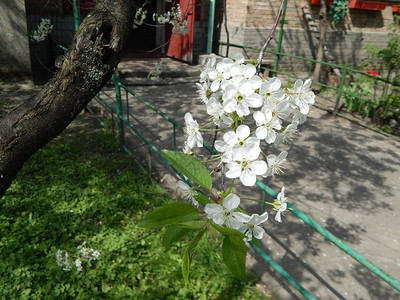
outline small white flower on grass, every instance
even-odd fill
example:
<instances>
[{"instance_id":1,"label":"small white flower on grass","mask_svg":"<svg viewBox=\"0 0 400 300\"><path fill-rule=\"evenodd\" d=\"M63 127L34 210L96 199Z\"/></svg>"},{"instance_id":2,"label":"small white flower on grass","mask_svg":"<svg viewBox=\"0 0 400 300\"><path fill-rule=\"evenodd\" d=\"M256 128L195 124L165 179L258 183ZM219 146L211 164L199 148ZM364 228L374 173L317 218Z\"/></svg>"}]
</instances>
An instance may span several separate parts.
<instances>
[{"instance_id":1,"label":"small white flower on grass","mask_svg":"<svg viewBox=\"0 0 400 300\"><path fill-rule=\"evenodd\" d=\"M268 219L268 214L269 213L265 212L261 215L256 214L252 214L249 218L238 230L246 235L246 239L247 241L251 241L253 237L253 236L258 239L262 239L263 235L265 231L264 230L260 225Z\"/></svg>"},{"instance_id":2,"label":"small white flower on grass","mask_svg":"<svg viewBox=\"0 0 400 300\"><path fill-rule=\"evenodd\" d=\"M286 156L287 158L288 153L287 151L283 151L277 156L273 154L268 155L267 158L267 162L268 168L265 174L263 174L264 177L273 176L276 174L280 174L284 172L283 171L282 169L284 169L283 165L286 161Z\"/></svg>"},{"instance_id":3,"label":"small white flower on grass","mask_svg":"<svg viewBox=\"0 0 400 300\"><path fill-rule=\"evenodd\" d=\"M285 197L285 189L284 185L281 189L281 192L278 194L277 199L274 199L273 208L277 212L275 216L275 220L278 222L282 222L281 215L283 215L283 212L286 211L287 207L287 197Z\"/></svg>"},{"instance_id":4,"label":"small white flower on grass","mask_svg":"<svg viewBox=\"0 0 400 300\"><path fill-rule=\"evenodd\" d=\"M67 251L66 251L64 255L62 250L58 249L56 253L56 261L59 266L63 268L64 271L70 271L72 267L69 261L69 255Z\"/></svg>"},{"instance_id":5,"label":"small white flower on grass","mask_svg":"<svg viewBox=\"0 0 400 300\"><path fill-rule=\"evenodd\" d=\"M203 145L203 138L200 132L199 131L199 126L197 122L193 119L192 115L189 112L185 114L184 118L185 120L186 126L185 130L187 135L186 146L191 149L195 146L200 147L204 146Z\"/></svg>"},{"instance_id":6,"label":"small white flower on grass","mask_svg":"<svg viewBox=\"0 0 400 300\"><path fill-rule=\"evenodd\" d=\"M185 199L189 201L195 205L197 208L199 205L199 203L194 199L194 195L196 194L193 187L191 187L186 183L180 180L179 179L178 184L179 188L182 190L185 196Z\"/></svg>"},{"instance_id":7,"label":"small white flower on grass","mask_svg":"<svg viewBox=\"0 0 400 300\"><path fill-rule=\"evenodd\" d=\"M80 259L78 258L77 258L74 263L77 270L77 271L81 272L82 270L82 263Z\"/></svg>"},{"instance_id":8,"label":"small white flower on grass","mask_svg":"<svg viewBox=\"0 0 400 300\"><path fill-rule=\"evenodd\" d=\"M206 204L204 210L208 218L212 220L215 224L220 225L224 225L227 227L234 229L238 229L246 219L244 214L233 210L237 209L240 203L240 198L234 193L230 194L223 200L222 205L218 204Z\"/></svg>"}]
</instances>

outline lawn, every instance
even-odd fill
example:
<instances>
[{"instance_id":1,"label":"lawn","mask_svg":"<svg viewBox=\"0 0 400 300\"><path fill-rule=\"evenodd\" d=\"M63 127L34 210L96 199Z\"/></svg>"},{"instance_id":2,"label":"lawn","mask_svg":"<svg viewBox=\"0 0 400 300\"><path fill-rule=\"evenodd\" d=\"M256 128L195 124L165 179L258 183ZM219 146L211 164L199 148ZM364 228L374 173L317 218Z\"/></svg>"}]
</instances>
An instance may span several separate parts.
<instances>
[{"instance_id":1,"label":"lawn","mask_svg":"<svg viewBox=\"0 0 400 300\"><path fill-rule=\"evenodd\" d=\"M239 282L230 275L223 265L219 256L218 243L203 239L196 252L191 270L189 285L185 286L181 273L181 260L186 244L185 240L168 249L161 246L161 233L147 230L136 226L144 215L161 204L171 201L161 188L138 171L131 158L121 151L110 134L102 130L88 116L80 116L64 133L38 152L28 161L4 197L0 201L0 299L263 299L267 297L256 288L258 281L250 272L247 282ZM81 263L74 263L78 257ZM55 256L59 254L58 263Z\"/></svg>"}]
</instances>

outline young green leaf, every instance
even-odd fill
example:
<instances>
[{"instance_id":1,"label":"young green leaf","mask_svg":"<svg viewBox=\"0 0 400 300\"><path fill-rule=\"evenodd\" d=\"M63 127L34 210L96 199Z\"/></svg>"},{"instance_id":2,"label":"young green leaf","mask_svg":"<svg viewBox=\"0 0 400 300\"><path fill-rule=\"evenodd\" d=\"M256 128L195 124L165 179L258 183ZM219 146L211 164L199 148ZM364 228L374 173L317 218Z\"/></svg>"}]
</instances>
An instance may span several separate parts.
<instances>
[{"instance_id":1,"label":"young green leaf","mask_svg":"<svg viewBox=\"0 0 400 300\"><path fill-rule=\"evenodd\" d=\"M243 281L246 279L246 270L245 266L247 249L245 243L242 238L235 236L225 236L223 243L222 250L223 261L228 268L234 276Z\"/></svg>"},{"instance_id":2,"label":"young green leaf","mask_svg":"<svg viewBox=\"0 0 400 300\"><path fill-rule=\"evenodd\" d=\"M182 274L184 278L185 282L185 284L188 284L189 280L189 275L190 263L190 259L189 255L188 250L186 250L183 257L182 262Z\"/></svg>"},{"instance_id":3,"label":"young green leaf","mask_svg":"<svg viewBox=\"0 0 400 300\"><path fill-rule=\"evenodd\" d=\"M167 158L176 169L190 180L195 183L203 187L208 190L210 190L212 185L212 178L204 164L195 157L189 155L182 152L173 151L165 150L161 150L162 154Z\"/></svg>"},{"instance_id":4,"label":"young green leaf","mask_svg":"<svg viewBox=\"0 0 400 300\"><path fill-rule=\"evenodd\" d=\"M234 236L244 239L242 238L246 238L246 235L234 229L229 228L221 226L218 225L211 221L210 224L211 222L212 227L213 227L218 231L224 235Z\"/></svg>"},{"instance_id":5,"label":"young green leaf","mask_svg":"<svg viewBox=\"0 0 400 300\"><path fill-rule=\"evenodd\" d=\"M185 221L177 223L176 224L176 225L184 228L193 229L200 229L204 227L206 221Z\"/></svg>"},{"instance_id":6,"label":"young green leaf","mask_svg":"<svg viewBox=\"0 0 400 300\"><path fill-rule=\"evenodd\" d=\"M205 230L201 230L196 236L190 243L187 250L185 252L182 263L182 272L186 285L188 282L188 278L190 265L193 254L198 244L202 237L205 232Z\"/></svg>"},{"instance_id":7,"label":"young green leaf","mask_svg":"<svg viewBox=\"0 0 400 300\"><path fill-rule=\"evenodd\" d=\"M173 225L168 226L164 234L162 241L163 246L167 247L176 242L180 240L190 232L192 231L192 229L184 228L175 224L171 224Z\"/></svg>"},{"instance_id":8,"label":"young green leaf","mask_svg":"<svg viewBox=\"0 0 400 300\"><path fill-rule=\"evenodd\" d=\"M201 204L206 204L213 203L210 199L210 198L206 196L203 192L197 189L194 189L193 194L192 194L194 199Z\"/></svg>"},{"instance_id":9,"label":"young green leaf","mask_svg":"<svg viewBox=\"0 0 400 300\"><path fill-rule=\"evenodd\" d=\"M161 227L162 226L182 221L187 215L199 213L198 209L194 206L190 204L182 202L175 202L159 208L154 211L145 217L139 224L139 226L147 228Z\"/></svg>"}]
</instances>

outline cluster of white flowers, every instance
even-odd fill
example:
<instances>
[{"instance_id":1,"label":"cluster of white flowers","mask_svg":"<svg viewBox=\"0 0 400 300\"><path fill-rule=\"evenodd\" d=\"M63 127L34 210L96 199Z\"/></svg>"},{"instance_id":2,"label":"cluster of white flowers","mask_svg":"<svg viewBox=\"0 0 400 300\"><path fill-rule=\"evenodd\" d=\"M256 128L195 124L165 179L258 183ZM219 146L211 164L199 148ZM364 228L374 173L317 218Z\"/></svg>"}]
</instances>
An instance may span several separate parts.
<instances>
[{"instance_id":1,"label":"cluster of white flowers","mask_svg":"<svg viewBox=\"0 0 400 300\"><path fill-rule=\"evenodd\" d=\"M41 42L45 40L48 35L49 35L53 28L49 19L42 18L41 21L41 22L36 30L30 35L30 39L35 42Z\"/></svg>"},{"instance_id":2,"label":"cluster of white flowers","mask_svg":"<svg viewBox=\"0 0 400 300\"><path fill-rule=\"evenodd\" d=\"M136 11L134 21L134 28L136 28L141 25L142 25L147 16L147 10L144 10L143 7L138 7Z\"/></svg>"},{"instance_id":3,"label":"cluster of white flowers","mask_svg":"<svg viewBox=\"0 0 400 300\"><path fill-rule=\"evenodd\" d=\"M174 26L172 30L173 33L180 34L185 34L190 30L187 28L188 22L183 17L179 4L177 4L171 8L168 12L162 14L158 14L154 13L153 16L153 20L157 22L159 24L170 24Z\"/></svg>"},{"instance_id":4,"label":"cluster of white flowers","mask_svg":"<svg viewBox=\"0 0 400 300\"><path fill-rule=\"evenodd\" d=\"M77 247L77 256L75 260L70 258L70 256L68 252L67 251L63 252L62 250L58 249L56 253L56 260L58 265L65 271L71 271L74 266L75 266L76 270L80 272L83 268L82 267L82 260L89 261L95 260L100 256L100 252L91 248L87 248L83 246L87 243L85 241L83 244Z\"/></svg>"},{"instance_id":5,"label":"cluster of white flowers","mask_svg":"<svg viewBox=\"0 0 400 300\"><path fill-rule=\"evenodd\" d=\"M159 79L163 73L164 72L165 72L166 67L162 61L160 60L152 71L151 70L147 76L147 78L148 78L152 80Z\"/></svg>"},{"instance_id":6,"label":"cluster of white flowers","mask_svg":"<svg viewBox=\"0 0 400 300\"><path fill-rule=\"evenodd\" d=\"M200 76L200 82L198 86L200 97L206 106L207 113L211 117L208 125L213 124L218 126L218 131L225 131L221 138L215 141L215 149L220 152L220 161L218 166L224 164L227 168L225 176L233 180L238 178L244 186L251 187L256 183L256 177L260 175L266 177L281 173L288 153L283 150L279 155L271 154L267 155L261 148L261 142L265 141L267 145L274 144L278 145L292 140L293 136L297 131L298 126L305 121L315 97L314 93L310 90L311 80L297 80L291 89L283 89L280 79L275 77L268 80L258 75L254 65L245 63L244 55L238 54L235 59L225 58L217 63L215 58L209 60ZM230 193L218 203L205 205L205 213L214 223L238 230L246 234L248 240L254 238L260 239L264 231L259 225L268 219L268 214L256 215L249 216L241 212L235 211L240 203L240 199L235 193ZM186 113L185 118L187 139L183 151L192 155L194 146L203 147L202 128L190 113ZM281 223L281 214L287 209L284 186L272 206L276 212L275 220ZM246 125L246 121L251 124Z\"/></svg>"}]
</instances>

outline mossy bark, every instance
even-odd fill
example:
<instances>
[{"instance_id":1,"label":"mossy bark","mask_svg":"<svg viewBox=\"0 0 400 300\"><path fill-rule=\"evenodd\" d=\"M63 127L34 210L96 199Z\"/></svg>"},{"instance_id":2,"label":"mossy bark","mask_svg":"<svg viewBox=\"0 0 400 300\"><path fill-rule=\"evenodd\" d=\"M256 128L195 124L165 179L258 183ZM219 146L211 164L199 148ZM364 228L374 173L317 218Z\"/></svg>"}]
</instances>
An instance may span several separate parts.
<instances>
[{"instance_id":1,"label":"mossy bark","mask_svg":"<svg viewBox=\"0 0 400 300\"><path fill-rule=\"evenodd\" d=\"M110 78L120 60L120 55L124 40L132 24L134 7L134 0L103 0L98 2L96 7L84 20L75 35L72 43L64 59L58 61L58 70L50 82L43 87L39 94L15 109L0 119L0 199L28 158L63 131L77 116Z\"/></svg>"}]
</instances>

